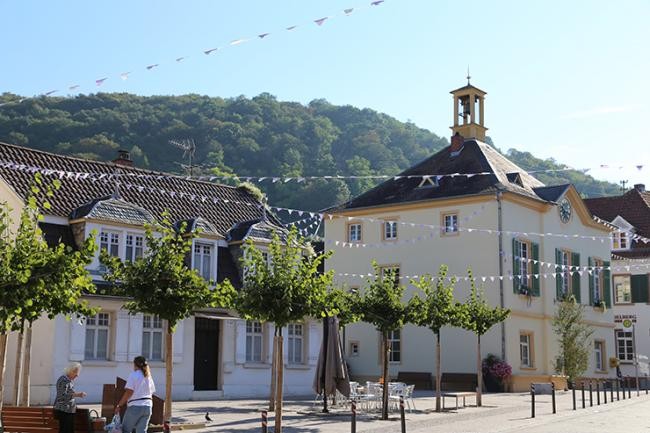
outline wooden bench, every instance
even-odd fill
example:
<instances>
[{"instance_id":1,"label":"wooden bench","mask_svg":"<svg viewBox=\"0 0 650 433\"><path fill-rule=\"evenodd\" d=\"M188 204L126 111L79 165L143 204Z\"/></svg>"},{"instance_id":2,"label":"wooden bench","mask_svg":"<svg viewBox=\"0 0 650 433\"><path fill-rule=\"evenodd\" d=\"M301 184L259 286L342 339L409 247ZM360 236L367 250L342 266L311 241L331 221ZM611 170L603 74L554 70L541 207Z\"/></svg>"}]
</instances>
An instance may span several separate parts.
<instances>
[{"instance_id":1,"label":"wooden bench","mask_svg":"<svg viewBox=\"0 0 650 433\"><path fill-rule=\"evenodd\" d=\"M476 374L468 373L443 373L441 379L441 388L443 400L443 410L445 407L444 402L446 397L455 398L455 409L458 410L459 404L459 399L463 398L463 407L466 407L466 397L472 397L476 398L477 392L477 378Z\"/></svg>"},{"instance_id":2,"label":"wooden bench","mask_svg":"<svg viewBox=\"0 0 650 433\"><path fill-rule=\"evenodd\" d=\"M3 406L0 416L2 424L2 431L6 433L20 432L21 433L45 433L54 432L58 433L59 427L59 422L54 417L54 412L52 408L22 407L11 407ZM75 415L74 426L75 433L93 433L90 417L89 410L78 408Z\"/></svg>"},{"instance_id":3,"label":"wooden bench","mask_svg":"<svg viewBox=\"0 0 650 433\"><path fill-rule=\"evenodd\" d=\"M15 407L8 407L4 406L0 415L3 432L8 433L58 433L59 427L58 420L54 419L53 409L49 408Z\"/></svg>"},{"instance_id":4,"label":"wooden bench","mask_svg":"<svg viewBox=\"0 0 650 433\"><path fill-rule=\"evenodd\" d=\"M427 372L404 372L400 371L398 374L397 379L398 382L415 385L415 389L420 390L429 390L433 389L433 383L431 374Z\"/></svg>"}]
</instances>

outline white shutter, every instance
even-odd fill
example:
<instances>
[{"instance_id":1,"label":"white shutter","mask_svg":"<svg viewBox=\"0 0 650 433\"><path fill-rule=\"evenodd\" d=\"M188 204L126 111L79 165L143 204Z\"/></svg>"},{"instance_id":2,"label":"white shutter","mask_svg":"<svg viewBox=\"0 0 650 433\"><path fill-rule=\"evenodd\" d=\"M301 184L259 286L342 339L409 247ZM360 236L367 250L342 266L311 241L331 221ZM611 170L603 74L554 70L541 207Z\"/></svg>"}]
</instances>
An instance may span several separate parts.
<instances>
[{"instance_id":1,"label":"white shutter","mask_svg":"<svg viewBox=\"0 0 650 433\"><path fill-rule=\"evenodd\" d=\"M83 361L85 356L85 318L79 319L73 318L69 321L70 331L70 350L69 361Z\"/></svg>"},{"instance_id":2,"label":"white shutter","mask_svg":"<svg viewBox=\"0 0 650 433\"><path fill-rule=\"evenodd\" d=\"M130 324L129 328L130 332L128 340L128 353L127 360L133 360L137 356L142 355L142 345L143 323L143 314L130 315Z\"/></svg>"},{"instance_id":3,"label":"white shutter","mask_svg":"<svg viewBox=\"0 0 650 433\"><path fill-rule=\"evenodd\" d=\"M318 324L317 322L309 321L308 325L308 344L309 348L308 357L308 365L313 366L317 364L321 343L322 345L322 324Z\"/></svg>"},{"instance_id":4,"label":"white shutter","mask_svg":"<svg viewBox=\"0 0 650 433\"><path fill-rule=\"evenodd\" d=\"M246 320L237 320L235 327L235 362L238 364L242 364L246 362Z\"/></svg>"},{"instance_id":5,"label":"white shutter","mask_svg":"<svg viewBox=\"0 0 650 433\"><path fill-rule=\"evenodd\" d=\"M131 332L130 336L129 323L129 315L127 311L119 310L117 313L114 336L115 340L115 353L114 360L120 362L128 361L129 355L129 337L135 337Z\"/></svg>"},{"instance_id":6,"label":"white shutter","mask_svg":"<svg viewBox=\"0 0 650 433\"><path fill-rule=\"evenodd\" d=\"M177 324L175 331L173 335L173 363L179 363L183 362L184 346L183 348L184 334L184 327L185 319Z\"/></svg>"}]
</instances>

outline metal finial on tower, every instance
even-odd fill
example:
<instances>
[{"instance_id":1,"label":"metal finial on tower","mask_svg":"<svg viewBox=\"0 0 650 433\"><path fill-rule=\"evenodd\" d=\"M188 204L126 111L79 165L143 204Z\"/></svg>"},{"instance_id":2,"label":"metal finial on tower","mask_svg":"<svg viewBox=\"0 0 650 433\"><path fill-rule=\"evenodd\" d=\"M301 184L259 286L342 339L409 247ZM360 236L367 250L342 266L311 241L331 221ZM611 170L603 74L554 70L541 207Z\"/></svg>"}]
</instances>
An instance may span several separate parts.
<instances>
[{"instance_id":1,"label":"metal finial on tower","mask_svg":"<svg viewBox=\"0 0 650 433\"><path fill-rule=\"evenodd\" d=\"M467 85L470 85L470 80L471 78L469 65L468 64L467 71Z\"/></svg>"}]
</instances>

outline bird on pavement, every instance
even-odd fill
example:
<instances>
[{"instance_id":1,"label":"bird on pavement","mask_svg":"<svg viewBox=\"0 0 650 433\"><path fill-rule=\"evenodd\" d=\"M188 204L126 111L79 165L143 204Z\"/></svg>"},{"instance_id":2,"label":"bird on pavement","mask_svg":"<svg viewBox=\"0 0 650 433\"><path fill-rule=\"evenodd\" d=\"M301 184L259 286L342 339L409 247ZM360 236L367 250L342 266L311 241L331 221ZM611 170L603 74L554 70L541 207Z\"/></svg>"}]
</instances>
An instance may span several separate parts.
<instances>
[{"instance_id":1,"label":"bird on pavement","mask_svg":"<svg viewBox=\"0 0 650 433\"><path fill-rule=\"evenodd\" d=\"M205 418L208 422L212 421L212 420L209 415L209 412L206 412Z\"/></svg>"}]
</instances>

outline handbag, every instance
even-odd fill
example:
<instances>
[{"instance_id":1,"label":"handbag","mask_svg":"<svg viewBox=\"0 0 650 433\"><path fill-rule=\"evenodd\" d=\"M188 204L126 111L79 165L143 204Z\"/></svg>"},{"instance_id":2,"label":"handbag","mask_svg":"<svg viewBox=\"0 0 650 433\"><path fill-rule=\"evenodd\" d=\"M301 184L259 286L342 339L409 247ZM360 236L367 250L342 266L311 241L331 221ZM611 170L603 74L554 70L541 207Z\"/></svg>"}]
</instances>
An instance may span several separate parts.
<instances>
[{"instance_id":1,"label":"handbag","mask_svg":"<svg viewBox=\"0 0 650 433\"><path fill-rule=\"evenodd\" d=\"M110 433L122 433L122 424L120 415L118 413L113 416L111 423L105 426L105 430Z\"/></svg>"}]
</instances>

